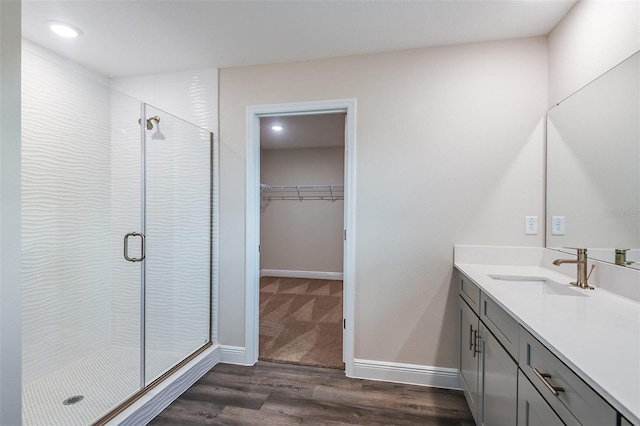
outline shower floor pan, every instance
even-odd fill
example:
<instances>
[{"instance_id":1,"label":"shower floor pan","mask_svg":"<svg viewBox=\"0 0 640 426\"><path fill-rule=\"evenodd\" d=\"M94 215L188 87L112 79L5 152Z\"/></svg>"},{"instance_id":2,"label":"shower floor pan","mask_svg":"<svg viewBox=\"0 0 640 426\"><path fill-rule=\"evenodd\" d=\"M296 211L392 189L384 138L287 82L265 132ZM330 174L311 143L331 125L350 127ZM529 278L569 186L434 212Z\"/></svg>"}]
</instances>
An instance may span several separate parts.
<instances>
[{"instance_id":1,"label":"shower floor pan","mask_svg":"<svg viewBox=\"0 0 640 426\"><path fill-rule=\"evenodd\" d=\"M138 349L118 346L111 346L89 355L61 369L24 386L22 395L23 405L23 426L82 426L90 424L114 408L139 389L140 379L140 354ZM180 353L157 351L148 351L146 366L150 377L155 378L182 360L185 355ZM81 400L74 403L78 398L72 399L70 404L64 404L64 401L77 396L83 396Z\"/></svg>"}]
</instances>

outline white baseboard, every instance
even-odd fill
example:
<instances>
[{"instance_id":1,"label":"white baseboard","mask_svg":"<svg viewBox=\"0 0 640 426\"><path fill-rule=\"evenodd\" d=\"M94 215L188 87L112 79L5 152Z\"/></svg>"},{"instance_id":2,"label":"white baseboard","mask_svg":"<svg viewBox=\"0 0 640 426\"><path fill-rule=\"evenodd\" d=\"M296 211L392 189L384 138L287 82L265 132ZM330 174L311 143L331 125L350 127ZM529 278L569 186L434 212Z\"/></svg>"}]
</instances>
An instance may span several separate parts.
<instances>
[{"instance_id":1,"label":"white baseboard","mask_svg":"<svg viewBox=\"0 0 640 426\"><path fill-rule=\"evenodd\" d=\"M221 363L241 365L255 365L252 363L248 363L246 359L246 347L241 347L225 345L221 345L221 357L220 361Z\"/></svg>"},{"instance_id":2,"label":"white baseboard","mask_svg":"<svg viewBox=\"0 0 640 426\"><path fill-rule=\"evenodd\" d=\"M316 279L333 280L343 280L343 273L339 272L308 271L285 270L263 269L260 272L260 276L273 277L296 278Z\"/></svg>"},{"instance_id":3,"label":"white baseboard","mask_svg":"<svg viewBox=\"0 0 640 426\"><path fill-rule=\"evenodd\" d=\"M386 362L369 360L354 359L354 378L392 382L460 390L461 388L459 381L457 369L408 364Z\"/></svg>"},{"instance_id":4,"label":"white baseboard","mask_svg":"<svg viewBox=\"0 0 640 426\"><path fill-rule=\"evenodd\" d=\"M131 426L146 424L149 422L161 412L220 361L220 347L216 346L206 350L188 363L172 376L151 390L117 416L107 423L108 425Z\"/></svg>"}]
</instances>

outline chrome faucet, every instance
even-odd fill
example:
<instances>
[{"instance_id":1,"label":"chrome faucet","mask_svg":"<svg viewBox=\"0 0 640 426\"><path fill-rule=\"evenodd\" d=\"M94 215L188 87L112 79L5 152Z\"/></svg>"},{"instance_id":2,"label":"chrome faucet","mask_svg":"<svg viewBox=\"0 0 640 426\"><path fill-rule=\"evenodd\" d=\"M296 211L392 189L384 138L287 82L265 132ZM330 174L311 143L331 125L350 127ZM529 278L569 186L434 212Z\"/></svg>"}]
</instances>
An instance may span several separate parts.
<instances>
[{"instance_id":1,"label":"chrome faucet","mask_svg":"<svg viewBox=\"0 0 640 426\"><path fill-rule=\"evenodd\" d=\"M558 266L562 264L577 264L577 278L576 282L571 282L571 284L580 288L585 289L589 289L593 290L595 288L588 285L588 279L596 265L592 265L591 270L587 274L587 264L588 260L587 255L587 249L577 248L577 260L563 259L557 259L553 261L554 265Z\"/></svg>"}]
</instances>

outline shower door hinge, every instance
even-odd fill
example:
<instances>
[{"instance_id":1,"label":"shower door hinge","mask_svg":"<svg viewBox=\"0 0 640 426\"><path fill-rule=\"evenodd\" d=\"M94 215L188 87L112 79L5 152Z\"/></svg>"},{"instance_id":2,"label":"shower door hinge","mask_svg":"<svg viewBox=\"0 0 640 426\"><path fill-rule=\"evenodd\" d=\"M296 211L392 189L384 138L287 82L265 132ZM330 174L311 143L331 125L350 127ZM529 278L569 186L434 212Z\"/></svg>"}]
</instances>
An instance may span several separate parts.
<instances>
[{"instance_id":1,"label":"shower door hinge","mask_svg":"<svg viewBox=\"0 0 640 426\"><path fill-rule=\"evenodd\" d=\"M343 319L343 329L346 329L346 319Z\"/></svg>"},{"instance_id":2,"label":"shower door hinge","mask_svg":"<svg viewBox=\"0 0 640 426\"><path fill-rule=\"evenodd\" d=\"M348 230L344 229L344 239L346 242L347 238L347 231Z\"/></svg>"},{"instance_id":3,"label":"shower door hinge","mask_svg":"<svg viewBox=\"0 0 640 426\"><path fill-rule=\"evenodd\" d=\"M259 245L258 247L258 251L260 254L261 250L261 245Z\"/></svg>"}]
</instances>

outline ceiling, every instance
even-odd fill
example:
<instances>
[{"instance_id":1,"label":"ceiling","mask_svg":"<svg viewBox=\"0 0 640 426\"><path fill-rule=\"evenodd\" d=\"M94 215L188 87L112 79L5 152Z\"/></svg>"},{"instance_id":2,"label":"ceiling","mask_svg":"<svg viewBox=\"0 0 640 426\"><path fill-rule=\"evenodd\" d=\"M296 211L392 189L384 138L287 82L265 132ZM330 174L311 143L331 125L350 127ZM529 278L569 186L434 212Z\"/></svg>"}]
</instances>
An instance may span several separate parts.
<instances>
[{"instance_id":1,"label":"ceiling","mask_svg":"<svg viewBox=\"0 0 640 426\"><path fill-rule=\"evenodd\" d=\"M23 37L110 78L208 68L221 68L294 61L464 43L544 35L548 34L577 0L421 0L411 1L391 0L367 1L339 0L256 1L178 0L90 0L54 1L23 0ZM59 39L50 32L44 23L50 20L65 21L81 29L83 34L75 39Z\"/></svg>"},{"instance_id":2,"label":"ceiling","mask_svg":"<svg viewBox=\"0 0 640 426\"><path fill-rule=\"evenodd\" d=\"M344 147L345 135L345 113L333 113L331 114L303 115L296 115L260 118L260 143L261 149L319 148L336 147ZM279 125L284 128L280 131L275 131L270 128L274 125Z\"/></svg>"}]
</instances>

